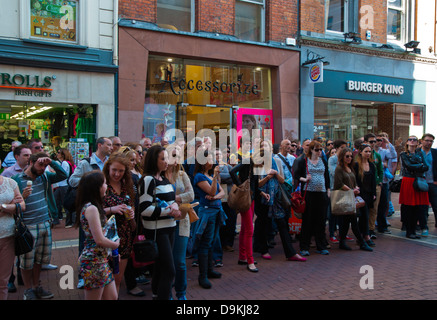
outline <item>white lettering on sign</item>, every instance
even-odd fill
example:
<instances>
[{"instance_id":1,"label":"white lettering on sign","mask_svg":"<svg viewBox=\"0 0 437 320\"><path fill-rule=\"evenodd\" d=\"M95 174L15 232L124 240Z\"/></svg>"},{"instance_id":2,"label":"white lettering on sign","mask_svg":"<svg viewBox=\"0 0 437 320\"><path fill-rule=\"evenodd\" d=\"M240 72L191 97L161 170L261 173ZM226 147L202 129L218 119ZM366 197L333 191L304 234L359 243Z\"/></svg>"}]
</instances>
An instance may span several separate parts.
<instances>
[{"instance_id":1,"label":"white lettering on sign","mask_svg":"<svg viewBox=\"0 0 437 320\"><path fill-rule=\"evenodd\" d=\"M373 93L378 93L396 95L404 95L404 86L400 85L386 84L377 83L361 81L348 80L346 83L346 87L348 91L366 92Z\"/></svg>"}]
</instances>

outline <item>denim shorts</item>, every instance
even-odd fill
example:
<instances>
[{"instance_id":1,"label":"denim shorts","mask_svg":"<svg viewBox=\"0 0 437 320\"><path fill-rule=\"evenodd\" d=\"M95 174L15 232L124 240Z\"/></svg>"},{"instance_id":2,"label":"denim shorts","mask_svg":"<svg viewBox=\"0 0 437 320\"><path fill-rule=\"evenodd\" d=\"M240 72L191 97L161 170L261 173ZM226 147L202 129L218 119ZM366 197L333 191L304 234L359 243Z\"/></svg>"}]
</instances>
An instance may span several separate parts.
<instances>
[{"instance_id":1,"label":"denim shorts","mask_svg":"<svg viewBox=\"0 0 437 320\"><path fill-rule=\"evenodd\" d=\"M50 263L52 247L52 235L49 221L47 221L42 223L34 225L26 225L34 237L34 246L33 250L25 254L20 256L20 267L25 270L30 270L34 268L34 263L39 264L48 264Z\"/></svg>"}]
</instances>

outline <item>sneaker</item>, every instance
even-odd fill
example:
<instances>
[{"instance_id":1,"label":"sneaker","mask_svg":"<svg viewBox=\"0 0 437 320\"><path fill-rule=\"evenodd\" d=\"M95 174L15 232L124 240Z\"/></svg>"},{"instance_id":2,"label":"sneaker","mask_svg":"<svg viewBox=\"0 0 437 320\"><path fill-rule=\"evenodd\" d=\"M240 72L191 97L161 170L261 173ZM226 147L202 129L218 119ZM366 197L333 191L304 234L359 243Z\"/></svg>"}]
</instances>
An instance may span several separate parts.
<instances>
[{"instance_id":1,"label":"sneaker","mask_svg":"<svg viewBox=\"0 0 437 320\"><path fill-rule=\"evenodd\" d=\"M58 266L50 264L45 264L43 265L42 266L42 270L54 270L58 268Z\"/></svg>"},{"instance_id":2,"label":"sneaker","mask_svg":"<svg viewBox=\"0 0 437 320\"><path fill-rule=\"evenodd\" d=\"M426 237L427 237L429 233L428 230L429 229L423 229L421 233L421 236Z\"/></svg>"},{"instance_id":3,"label":"sneaker","mask_svg":"<svg viewBox=\"0 0 437 320\"><path fill-rule=\"evenodd\" d=\"M192 263L192 267L198 267L199 265L198 261L196 260L195 259Z\"/></svg>"},{"instance_id":4,"label":"sneaker","mask_svg":"<svg viewBox=\"0 0 437 320\"><path fill-rule=\"evenodd\" d=\"M71 228L74 226L71 224L68 225L67 226L66 224L65 229Z\"/></svg>"},{"instance_id":5,"label":"sneaker","mask_svg":"<svg viewBox=\"0 0 437 320\"><path fill-rule=\"evenodd\" d=\"M37 298L33 289L31 288L25 291L23 296L23 300L36 300Z\"/></svg>"},{"instance_id":6,"label":"sneaker","mask_svg":"<svg viewBox=\"0 0 437 320\"><path fill-rule=\"evenodd\" d=\"M371 239L377 239L375 232L373 230L369 230L369 234Z\"/></svg>"},{"instance_id":7,"label":"sneaker","mask_svg":"<svg viewBox=\"0 0 437 320\"><path fill-rule=\"evenodd\" d=\"M348 236L346 236L345 239L347 241L354 241L354 239Z\"/></svg>"},{"instance_id":8,"label":"sneaker","mask_svg":"<svg viewBox=\"0 0 437 320\"><path fill-rule=\"evenodd\" d=\"M214 266L217 267L223 267L223 263L222 260L216 260Z\"/></svg>"},{"instance_id":9,"label":"sneaker","mask_svg":"<svg viewBox=\"0 0 437 320\"><path fill-rule=\"evenodd\" d=\"M339 243L339 240L334 236L335 237L331 237L330 240L331 243L335 244Z\"/></svg>"},{"instance_id":10,"label":"sneaker","mask_svg":"<svg viewBox=\"0 0 437 320\"><path fill-rule=\"evenodd\" d=\"M301 256L309 256L310 254L308 250L301 250L300 253Z\"/></svg>"},{"instance_id":11,"label":"sneaker","mask_svg":"<svg viewBox=\"0 0 437 320\"><path fill-rule=\"evenodd\" d=\"M54 296L51 292L47 291L46 291L41 287L43 286L38 286L35 291L36 297L39 299L50 299L54 297Z\"/></svg>"},{"instance_id":12,"label":"sneaker","mask_svg":"<svg viewBox=\"0 0 437 320\"><path fill-rule=\"evenodd\" d=\"M329 255L329 251L325 249L321 249L323 250L317 250L316 252L322 255Z\"/></svg>"}]
</instances>

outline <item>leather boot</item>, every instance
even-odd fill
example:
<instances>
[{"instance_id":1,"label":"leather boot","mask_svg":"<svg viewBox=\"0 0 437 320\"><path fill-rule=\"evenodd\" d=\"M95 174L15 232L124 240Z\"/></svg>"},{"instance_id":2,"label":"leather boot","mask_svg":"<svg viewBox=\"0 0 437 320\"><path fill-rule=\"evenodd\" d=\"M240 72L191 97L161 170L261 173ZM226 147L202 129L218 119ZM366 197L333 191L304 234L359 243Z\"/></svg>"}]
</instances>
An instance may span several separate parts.
<instances>
[{"instance_id":1,"label":"leather boot","mask_svg":"<svg viewBox=\"0 0 437 320\"><path fill-rule=\"evenodd\" d=\"M222 274L218 272L213 270L214 265L214 261L212 257L212 253L211 251L208 255L208 272L207 274L208 278L215 279L221 278Z\"/></svg>"},{"instance_id":2,"label":"leather boot","mask_svg":"<svg viewBox=\"0 0 437 320\"><path fill-rule=\"evenodd\" d=\"M374 250L366 243L368 242L364 241L360 244L360 249L364 251L368 251L371 252Z\"/></svg>"},{"instance_id":3,"label":"leather boot","mask_svg":"<svg viewBox=\"0 0 437 320\"><path fill-rule=\"evenodd\" d=\"M199 254L198 258L199 268L199 272L198 281L200 286L205 289L210 289L212 286L209 280L208 279L208 255L203 255Z\"/></svg>"}]
</instances>

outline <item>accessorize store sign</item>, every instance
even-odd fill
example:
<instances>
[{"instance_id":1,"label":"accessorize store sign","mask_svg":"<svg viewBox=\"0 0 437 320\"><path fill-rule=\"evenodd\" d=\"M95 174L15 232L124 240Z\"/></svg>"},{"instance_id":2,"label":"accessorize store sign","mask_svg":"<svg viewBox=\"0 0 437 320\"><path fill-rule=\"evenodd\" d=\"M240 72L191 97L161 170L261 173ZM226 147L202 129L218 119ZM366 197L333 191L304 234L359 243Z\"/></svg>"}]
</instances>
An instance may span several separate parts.
<instances>
[{"instance_id":1,"label":"accessorize store sign","mask_svg":"<svg viewBox=\"0 0 437 320\"><path fill-rule=\"evenodd\" d=\"M56 79L56 75L50 76L44 76L44 77L37 75L20 74L0 73L0 89L15 89L15 96L28 96L47 97L51 97L52 87L52 81Z\"/></svg>"}]
</instances>

